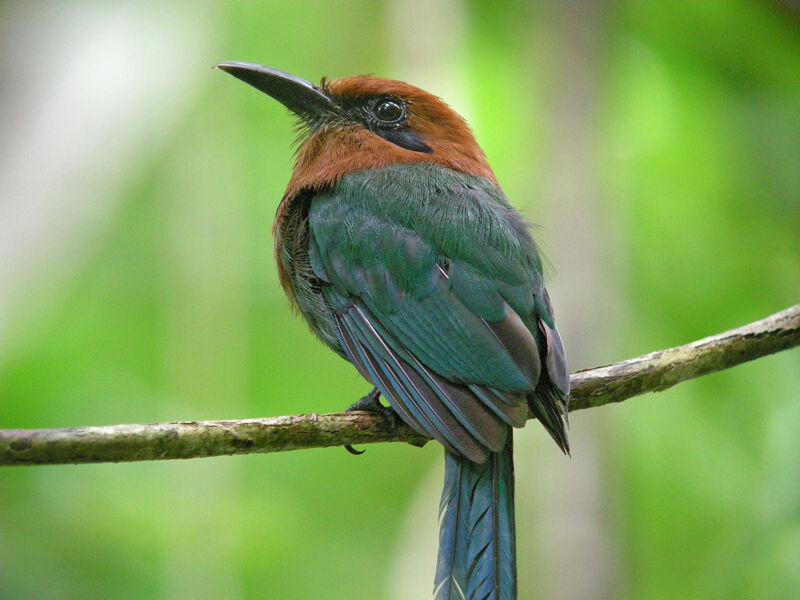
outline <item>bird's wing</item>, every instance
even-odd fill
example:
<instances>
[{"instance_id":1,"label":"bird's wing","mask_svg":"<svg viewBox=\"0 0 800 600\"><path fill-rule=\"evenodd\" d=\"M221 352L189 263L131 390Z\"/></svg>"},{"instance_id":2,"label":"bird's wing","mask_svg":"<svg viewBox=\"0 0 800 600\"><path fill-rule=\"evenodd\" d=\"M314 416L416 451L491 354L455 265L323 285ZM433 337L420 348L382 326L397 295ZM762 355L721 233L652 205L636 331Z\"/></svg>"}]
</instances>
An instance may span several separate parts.
<instances>
[{"instance_id":1,"label":"bird's wing","mask_svg":"<svg viewBox=\"0 0 800 600\"><path fill-rule=\"evenodd\" d=\"M545 394L539 399L535 393L542 369L555 372L548 377L560 389L563 351L554 329L539 271L512 264L482 237L473 235L467 253L445 252L440 246L406 223L401 223L369 201L356 201L344 188L316 196L309 212L309 259L325 300L332 309L341 347L363 375L374 383L406 422L420 433L438 439L447 449L479 462L485 460L487 450L500 451L504 446L509 425L523 426L530 407L548 429L563 431L558 404ZM385 189L380 200L387 201Z\"/></svg>"}]
</instances>

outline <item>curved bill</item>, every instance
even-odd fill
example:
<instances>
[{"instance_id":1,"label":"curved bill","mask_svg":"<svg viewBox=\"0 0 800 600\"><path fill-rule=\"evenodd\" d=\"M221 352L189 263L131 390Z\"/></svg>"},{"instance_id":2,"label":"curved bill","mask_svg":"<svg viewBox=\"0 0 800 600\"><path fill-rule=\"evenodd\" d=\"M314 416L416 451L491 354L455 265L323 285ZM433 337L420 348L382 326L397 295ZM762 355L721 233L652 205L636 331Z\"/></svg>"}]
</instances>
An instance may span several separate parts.
<instances>
[{"instance_id":1,"label":"curved bill","mask_svg":"<svg viewBox=\"0 0 800 600\"><path fill-rule=\"evenodd\" d=\"M217 64L215 68L221 69L276 99L304 120L312 122L320 118L337 112L337 107L319 86L303 79L279 70L252 63L230 61Z\"/></svg>"}]
</instances>

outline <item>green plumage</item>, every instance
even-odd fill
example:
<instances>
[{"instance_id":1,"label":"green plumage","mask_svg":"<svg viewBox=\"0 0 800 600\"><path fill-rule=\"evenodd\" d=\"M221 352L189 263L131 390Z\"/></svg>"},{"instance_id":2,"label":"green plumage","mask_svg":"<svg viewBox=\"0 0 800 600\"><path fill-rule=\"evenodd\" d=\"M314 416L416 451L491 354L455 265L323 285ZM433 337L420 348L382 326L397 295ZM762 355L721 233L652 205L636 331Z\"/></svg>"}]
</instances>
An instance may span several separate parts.
<instances>
[{"instance_id":1,"label":"green plumage","mask_svg":"<svg viewBox=\"0 0 800 600\"><path fill-rule=\"evenodd\" d=\"M514 482L512 452L512 441L510 438L502 451L495 453L483 464L472 463L462 457L446 453L445 478L440 505L439 557L434 587L435 600L504 600L516 598L515 518L514 511Z\"/></svg>"},{"instance_id":2,"label":"green plumage","mask_svg":"<svg viewBox=\"0 0 800 600\"><path fill-rule=\"evenodd\" d=\"M523 221L499 188L485 179L428 164L412 163L346 174L337 185L304 198L283 229L282 259L302 313L320 338L355 365L364 377L375 384L401 418L420 433L437 439L447 450L446 480L442 497L440 547L436 593L438 600L468 599L507 600L516 597L513 516L513 472L510 429L524 425L530 410L564 449L567 445L564 424L568 383L564 354L543 283L540 257Z\"/></svg>"},{"instance_id":3,"label":"green plumage","mask_svg":"<svg viewBox=\"0 0 800 600\"><path fill-rule=\"evenodd\" d=\"M441 499L440 544L435 593L436 600L516 600L516 583L512 427L523 427L531 413L567 452L566 421L569 381L564 352L543 282L541 260L526 225L494 182L493 174L466 123L439 98L402 82L360 76L325 82L319 86L282 71L250 63L226 62L217 66L280 101L299 117L303 128L295 169L275 220L280 280L318 337L347 360L384 396L401 419L416 431L440 442L446 450L445 483ZM364 399L378 400L373 391Z\"/></svg>"},{"instance_id":4,"label":"green plumage","mask_svg":"<svg viewBox=\"0 0 800 600\"><path fill-rule=\"evenodd\" d=\"M348 175L332 190L315 195L309 210L309 227L315 245L310 248L312 265L322 281L330 280L337 292L363 300L373 312L383 315L384 325L398 335L414 337L409 342L429 366L450 380L491 385L508 392L530 391L536 382L525 379L480 320L501 321L504 317L503 300L520 316L534 315L534 291L543 292L539 256L521 218L497 187L481 178L423 164L412 163ZM438 266L449 273L449 294L436 294ZM303 312L316 306L308 303ZM318 323L320 314L309 321ZM409 296L414 304L403 302Z\"/></svg>"}]
</instances>

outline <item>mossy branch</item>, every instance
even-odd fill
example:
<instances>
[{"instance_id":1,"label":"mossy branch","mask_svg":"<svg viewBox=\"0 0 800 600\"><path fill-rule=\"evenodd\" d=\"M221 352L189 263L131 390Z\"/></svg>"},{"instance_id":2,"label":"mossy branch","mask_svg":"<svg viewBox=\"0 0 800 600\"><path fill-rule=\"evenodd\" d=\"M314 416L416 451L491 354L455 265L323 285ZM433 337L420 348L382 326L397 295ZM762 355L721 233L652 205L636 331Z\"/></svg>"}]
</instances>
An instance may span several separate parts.
<instances>
[{"instance_id":1,"label":"mossy branch","mask_svg":"<svg viewBox=\"0 0 800 600\"><path fill-rule=\"evenodd\" d=\"M179 422L144 425L120 425L55 429L0 429L0 465L32 465L182 459L250 453L264 453L311 448L399 441L421 446L428 440L401 424L393 432L385 417L363 412L300 415L225 421ZM622 401L647 392L664 390L680 382L724 369L789 348L800 345L800 304L745 326L687 344L605 366L579 371L571 375L572 394L570 411Z\"/></svg>"}]
</instances>

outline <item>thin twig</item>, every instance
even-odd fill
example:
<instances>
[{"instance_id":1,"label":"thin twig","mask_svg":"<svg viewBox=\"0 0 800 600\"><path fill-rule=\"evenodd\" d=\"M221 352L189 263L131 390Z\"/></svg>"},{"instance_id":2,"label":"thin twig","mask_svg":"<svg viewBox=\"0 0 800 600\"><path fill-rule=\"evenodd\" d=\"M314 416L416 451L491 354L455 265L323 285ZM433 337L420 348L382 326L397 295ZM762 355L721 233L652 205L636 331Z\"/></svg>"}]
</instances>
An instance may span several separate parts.
<instances>
[{"instance_id":1,"label":"thin twig","mask_svg":"<svg viewBox=\"0 0 800 600\"><path fill-rule=\"evenodd\" d=\"M317 414L242 420L164 423L145 425L120 425L55 429L0 430L0 465L32 465L182 459L237 454L274 452L311 448L399 441L422 446L427 440L400 423L393 432L385 417L364 412ZM622 401L647 392L664 390L682 381L724 369L795 346L800 345L800 304L751 324L685 345L656 352L610 365L579 371L571 375L572 393L570 411Z\"/></svg>"}]
</instances>

